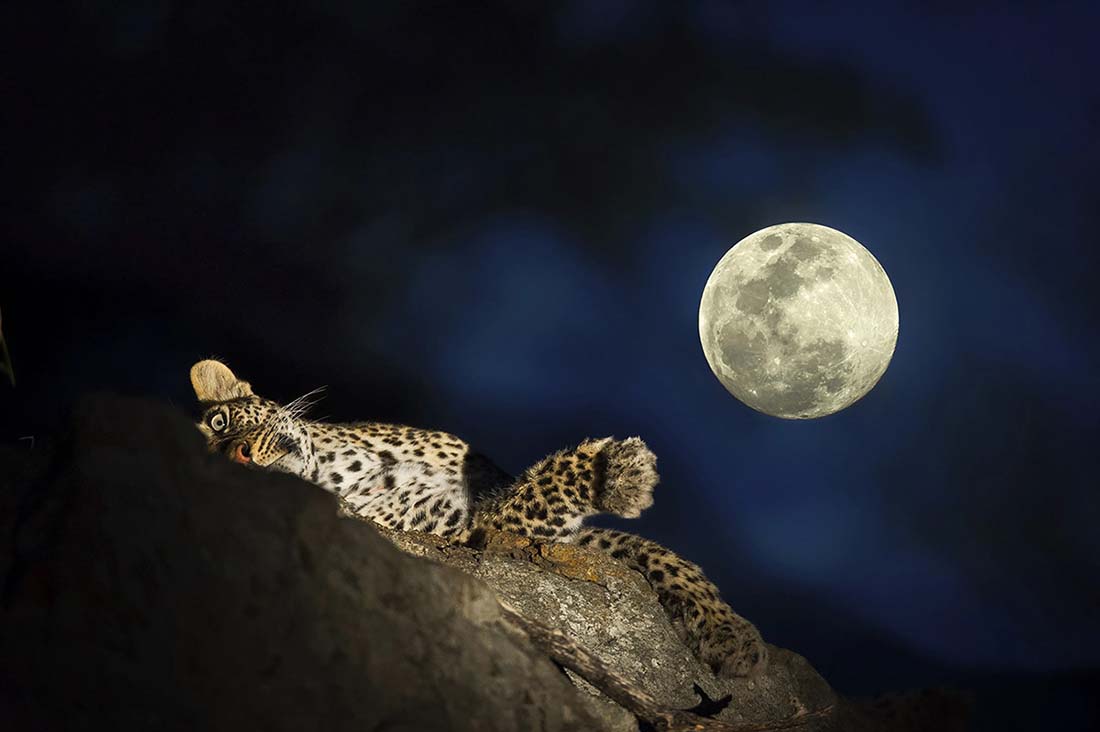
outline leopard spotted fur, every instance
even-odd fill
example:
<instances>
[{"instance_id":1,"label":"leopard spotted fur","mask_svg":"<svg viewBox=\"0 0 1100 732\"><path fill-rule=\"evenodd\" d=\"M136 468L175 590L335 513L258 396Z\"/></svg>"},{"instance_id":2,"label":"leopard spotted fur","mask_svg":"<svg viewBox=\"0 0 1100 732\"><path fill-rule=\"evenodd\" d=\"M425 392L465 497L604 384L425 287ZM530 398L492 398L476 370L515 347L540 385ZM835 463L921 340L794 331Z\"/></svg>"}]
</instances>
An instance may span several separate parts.
<instances>
[{"instance_id":1,"label":"leopard spotted fur","mask_svg":"<svg viewBox=\"0 0 1100 732\"><path fill-rule=\"evenodd\" d=\"M590 439L544 458L514 479L453 434L398 425L368 422L334 424L306 419L309 396L283 405L258 396L223 363L205 359L191 369L191 382L204 411L199 426L211 449L249 466L295 474L337 495L347 511L392 529L425 531L462 543L484 530L505 531L543 541L574 542L608 554L640 572L653 587L683 641L720 676L748 676L760 672L767 663L767 649L755 627L733 611L698 567L654 542L627 533L582 525L586 517L603 513L633 518L650 506L658 478L655 456L638 437Z\"/></svg>"}]
</instances>

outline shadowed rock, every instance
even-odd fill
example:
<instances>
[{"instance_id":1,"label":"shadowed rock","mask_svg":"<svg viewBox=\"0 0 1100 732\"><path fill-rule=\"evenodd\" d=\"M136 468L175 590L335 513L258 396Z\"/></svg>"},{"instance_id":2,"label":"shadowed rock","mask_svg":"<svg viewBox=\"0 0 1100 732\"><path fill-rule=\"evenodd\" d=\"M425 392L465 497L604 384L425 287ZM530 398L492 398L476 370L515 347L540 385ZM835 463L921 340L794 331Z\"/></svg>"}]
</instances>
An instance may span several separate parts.
<instances>
[{"instance_id":1,"label":"shadowed rock","mask_svg":"<svg viewBox=\"0 0 1100 732\"><path fill-rule=\"evenodd\" d=\"M0 718L14 721L13 729L118 729L638 730L637 714L657 728L738 729L880 729L871 716L842 701L800 656L774 647L768 672L754 679L718 680L683 647L642 576L603 556L572 545L537 545L509 535L493 535L483 548L450 546L432 535L380 534L373 525L339 515L336 497L293 477L249 470L207 453L193 425L169 409L148 403L99 397L87 400L78 411L72 437L52 456L41 450L0 452L0 581L0 653ZM715 718L682 713L692 707Z\"/></svg>"}]
</instances>

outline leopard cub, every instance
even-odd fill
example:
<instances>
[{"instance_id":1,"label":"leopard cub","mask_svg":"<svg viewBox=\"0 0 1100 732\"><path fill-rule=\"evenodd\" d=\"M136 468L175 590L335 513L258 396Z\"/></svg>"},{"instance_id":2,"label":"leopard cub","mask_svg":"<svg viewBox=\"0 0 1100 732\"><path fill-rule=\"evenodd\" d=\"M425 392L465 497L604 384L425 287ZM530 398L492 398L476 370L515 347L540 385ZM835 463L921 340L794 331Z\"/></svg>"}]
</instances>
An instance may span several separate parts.
<instances>
[{"instance_id":1,"label":"leopard cub","mask_svg":"<svg viewBox=\"0 0 1100 732\"><path fill-rule=\"evenodd\" d=\"M543 541L574 542L607 554L641 573L654 589L683 642L720 676L753 676L767 665L767 649L757 629L723 602L717 590L698 567L656 543L628 533L584 526L583 519L603 512L633 519L652 504L652 492L658 481L656 458L640 438L589 440L549 455L514 479L454 435L443 432L375 422L332 424L306 419L311 394L283 405L258 396L223 363L206 359L191 367L191 383L204 410L198 426L211 448L237 462L258 468L295 474L337 495L346 511L393 529L426 531L463 543L482 530L506 531Z\"/></svg>"}]
</instances>

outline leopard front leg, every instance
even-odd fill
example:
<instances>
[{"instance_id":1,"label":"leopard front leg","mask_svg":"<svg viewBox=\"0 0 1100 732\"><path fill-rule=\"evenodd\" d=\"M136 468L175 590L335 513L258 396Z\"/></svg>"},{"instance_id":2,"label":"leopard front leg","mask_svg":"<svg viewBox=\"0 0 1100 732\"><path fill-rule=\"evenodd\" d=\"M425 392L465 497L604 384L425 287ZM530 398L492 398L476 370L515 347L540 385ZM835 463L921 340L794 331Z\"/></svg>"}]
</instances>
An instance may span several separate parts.
<instances>
[{"instance_id":1,"label":"leopard front leg","mask_svg":"<svg viewBox=\"0 0 1100 732\"><path fill-rule=\"evenodd\" d=\"M584 518L595 514L608 513L630 518L636 517L653 503L652 494L657 481L656 458L640 438L635 437L624 440L609 438L585 441L576 447L557 452L531 466L506 490L485 500L476 507L472 519L474 528L501 530L545 540L567 540L579 529Z\"/></svg>"},{"instance_id":2,"label":"leopard front leg","mask_svg":"<svg viewBox=\"0 0 1100 732\"><path fill-rule=\"evenodd\" d=\"M700 568L657 543L629 533L606 529L586 527L577 532L574 541L580 545L600 550L643 574L656 592L676 631L693 652L717 674L723 676L750 676L761 672L767 666L768 652L759 631L747 620L735 613L721 598L716 586L707 579Z\"/></svg>"}]
</instances>

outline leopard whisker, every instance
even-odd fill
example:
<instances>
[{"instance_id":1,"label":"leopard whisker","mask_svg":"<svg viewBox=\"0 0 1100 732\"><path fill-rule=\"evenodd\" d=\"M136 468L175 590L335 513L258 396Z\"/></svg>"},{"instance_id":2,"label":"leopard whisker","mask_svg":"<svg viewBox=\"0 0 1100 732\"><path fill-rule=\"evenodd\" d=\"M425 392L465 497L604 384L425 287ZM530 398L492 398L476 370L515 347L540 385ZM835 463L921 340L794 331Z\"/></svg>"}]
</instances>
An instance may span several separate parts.
<instances>
[{"instance_id":1,"label":"leopard whisker","mask_svg":"<svg viewBox=\"0 0 1100 732\"><path fill-rule=\"evenodd\" d=\"M275 414L270 417L269 421L277 420L284 421L298 420L313 406L320 401L322 393L326 387L322 386L304 394L278 409Z\"/></svg>"}]
</instances>

